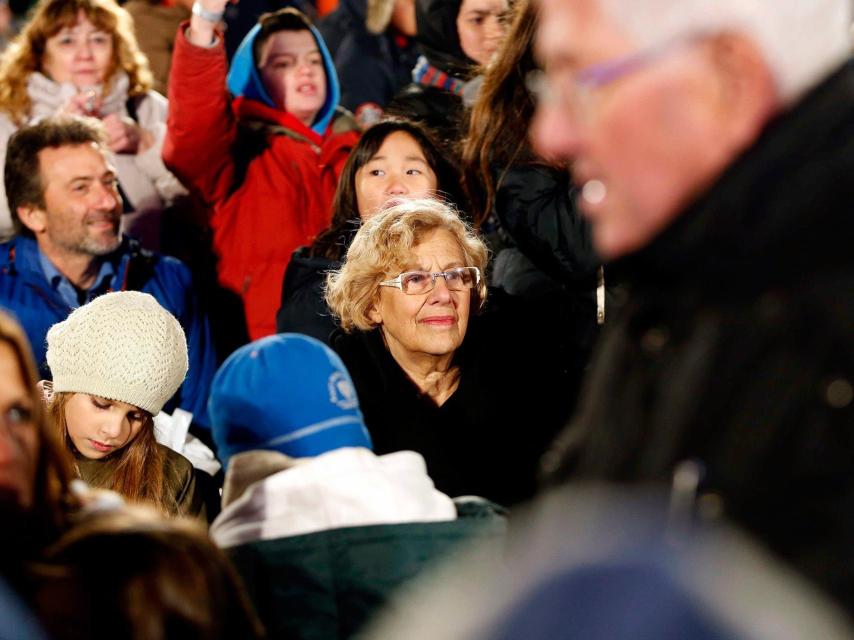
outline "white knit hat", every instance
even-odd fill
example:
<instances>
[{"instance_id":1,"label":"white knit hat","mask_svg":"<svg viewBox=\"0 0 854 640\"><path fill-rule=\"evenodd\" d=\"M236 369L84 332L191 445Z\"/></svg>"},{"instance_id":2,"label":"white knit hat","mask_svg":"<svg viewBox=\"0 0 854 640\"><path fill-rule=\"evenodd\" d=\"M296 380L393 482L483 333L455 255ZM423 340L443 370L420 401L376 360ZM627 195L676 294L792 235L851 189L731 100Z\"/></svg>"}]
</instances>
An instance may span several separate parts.
<instances>
[{"instance_id":1,"label":"white knit hat","mask_svg":"<svg viewBox=\"0 0 854 640\"><path fill-rule=\"evenodd\" d=\"M65 320L52 326L47 335L47 361L53 376L53 391L86 393L133 405L156 415L182 383L188 369L186 337L180 323L149 294L129 291L106 293L74 311Z\"/></svg>"}]
</instances>

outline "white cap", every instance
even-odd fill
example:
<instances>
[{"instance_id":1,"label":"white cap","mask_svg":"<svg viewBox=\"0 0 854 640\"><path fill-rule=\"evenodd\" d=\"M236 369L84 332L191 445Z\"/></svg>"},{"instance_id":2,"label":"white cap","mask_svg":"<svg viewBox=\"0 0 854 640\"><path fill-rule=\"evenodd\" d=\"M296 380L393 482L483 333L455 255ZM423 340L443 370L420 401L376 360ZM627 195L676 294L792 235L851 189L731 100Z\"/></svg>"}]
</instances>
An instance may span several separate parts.
<instances>
[{"instance_id":1,"label":"white cap","mask_svg":"<svg viewBox=\"0 0 854 640\"><path fill-rule=\"evenodd\" d=\"M133 405L156 415L182 384L188 368L186 337L178 321L149 294L129 291L104 294L74 311L63 321L54 325L47 333L47 361L53 376L53 391L86 393Z\"/></svg>"}]
</instances>

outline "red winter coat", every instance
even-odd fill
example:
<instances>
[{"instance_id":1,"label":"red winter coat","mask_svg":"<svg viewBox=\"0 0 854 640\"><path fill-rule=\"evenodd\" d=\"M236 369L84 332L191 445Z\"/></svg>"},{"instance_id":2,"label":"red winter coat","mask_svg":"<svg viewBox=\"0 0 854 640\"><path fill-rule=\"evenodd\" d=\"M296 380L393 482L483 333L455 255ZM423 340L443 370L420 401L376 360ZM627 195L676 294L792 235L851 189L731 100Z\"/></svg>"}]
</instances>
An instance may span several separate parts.
<instances>
[{"instance_id":1,"label":"red winter coat","mask_svg":"<svg viewBox=\"0 0 854 640\"><path fill-rule=\"evenodd\" d=\"M221 38L213 48L196 47L187 41L182 26L176 39L169 85L169 115L163 157L168 167L186 184L195 188L213 210L210 222L214 236L214 248L219 257L218 274L221 284L242 296L250 336L253 340L274 333L284 271L295 249L308 243L330 223L332 200L343 165L358 136L356 132L333 133L334 122L322 138L289 114L240 97L231 102L226 87L227 60Z\"/></svg>"}]
</instances>

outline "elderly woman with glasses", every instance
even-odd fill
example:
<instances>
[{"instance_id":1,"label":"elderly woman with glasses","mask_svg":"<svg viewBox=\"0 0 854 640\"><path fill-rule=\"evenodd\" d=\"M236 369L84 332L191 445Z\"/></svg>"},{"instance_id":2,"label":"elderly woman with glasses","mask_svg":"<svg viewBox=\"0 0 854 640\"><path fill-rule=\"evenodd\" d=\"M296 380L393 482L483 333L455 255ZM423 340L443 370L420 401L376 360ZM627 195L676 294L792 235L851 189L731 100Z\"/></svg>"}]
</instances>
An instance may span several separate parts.
<instances>
[{"instance_id":1,"label":"elderly woman with glasses","mask_svg":"<svg viewBox=\"0 0 854 640\"><path fill-rule=\"evenodd\" d=\"M576 368L565 363L550 320L529 307L513 308L491 291L489 305L483 271L488 257L486 246L447 204L429 198L404 201L367 220L355 236L340 270L329 275L327 290L328 307L340 318L341 330L331 341L353 377L367 425L378 454L407 449L421 452L438 489L453 496L476 494L506 505L531 496L535 487L537 463L555 431L565 422L570 406L566 390L574 381Z\"/></svg>"}]
</instances>

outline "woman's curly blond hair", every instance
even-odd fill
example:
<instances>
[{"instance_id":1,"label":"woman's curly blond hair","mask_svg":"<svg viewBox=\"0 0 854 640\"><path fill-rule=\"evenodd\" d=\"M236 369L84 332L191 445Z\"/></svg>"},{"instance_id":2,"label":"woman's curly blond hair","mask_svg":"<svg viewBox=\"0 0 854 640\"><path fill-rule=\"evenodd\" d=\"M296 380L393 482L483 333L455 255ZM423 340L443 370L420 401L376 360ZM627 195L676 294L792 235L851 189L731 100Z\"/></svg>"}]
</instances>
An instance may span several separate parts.
<instances>
[{"instance_id":1,"label":"woman's curly blond hair","mask_svg":"<svg viewBox=\"0 0 854 640\"><path fill-rule=\"evenodd\" d=\"M0 58L0 110L8 115L18 125L25 124L32 104L26 87L31 73L42 70L42 61L47 40L64 28L74 26L81 11L95 27L112 35L114 59L104 81L104 95L109 92L110 82L118 71L123 70L129 78L129 96L141 95L151 89L153 79L146 57L141 53L135 37L132 17L112 0L42 0L33 7L30 19L21 32L9 45Z\"/></svg>"},{"instance_id":2,"label":"woman's curly blond hair","mask_svg":"<svg viewBox=\"0 0 854 640\"><path fill-rule=\"evenodd\" d=\"M327 276L326 301L332 312L339 318L341 328L348 333L355 329L369 330L376 326L369 314L377 299L380 282L397 274L411 264L412 250L426 235L437 229L447 230L455 237L464 255L466 266L478 267L483 275L487 263L489 251L484 243L452 207L436 199L425 198L404 201L372 217L363 224L353 239L341 268ZM483 276L478 286L472 293L479 301L473 308L479 308L486 301L487 289Z\"/></svg>"}]
</instances>

